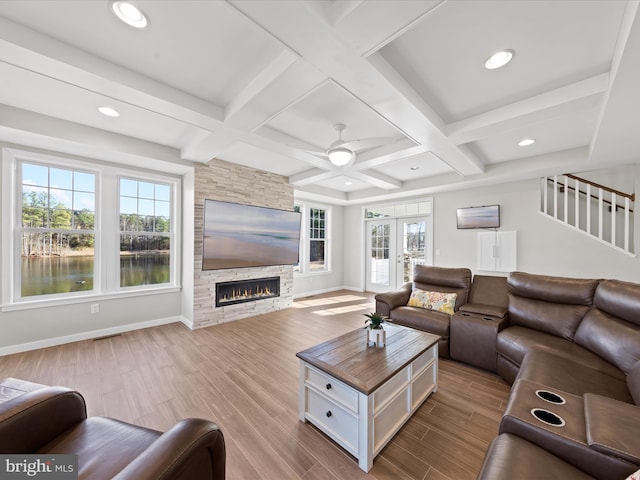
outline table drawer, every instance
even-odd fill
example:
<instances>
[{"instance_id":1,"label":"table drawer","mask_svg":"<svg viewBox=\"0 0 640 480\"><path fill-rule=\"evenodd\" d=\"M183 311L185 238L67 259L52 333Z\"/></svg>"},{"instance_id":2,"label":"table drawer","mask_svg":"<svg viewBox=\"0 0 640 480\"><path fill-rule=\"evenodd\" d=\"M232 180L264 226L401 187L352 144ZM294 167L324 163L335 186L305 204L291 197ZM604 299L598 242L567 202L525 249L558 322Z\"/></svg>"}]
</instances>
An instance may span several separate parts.
<instances>
[{"instance_id":1,"label":"table drawer","mask_svg":"<svg viewBox=\"0 0 640 480\"><path fill-rule=\"evenodd\" d=\"M435 345L418 357L412 364L412 376L415 377L428 366L432 363L437 359L437 343Z\"/></svg>"},{"instance_id":2,"label":"table drawer","mask_svg":"<svg viewBox=\"0 0 640 480\"><path fill-rule=\"evenodd\" d=\"M356 390L330 376L311 367L306 367L306 379L307 383L323 393L323 394L357 414L358 412L358 394Z\"/></svg>"},{"instance_id":3,"label":"table drawer","mask_svg":"<svg viewBox=\"0 0 640 480\"><path fill-rule=\"evenodd\" d=\"M384 384L377 390L374 393L374 410L376 413L388 403L397 393L408 385L410 380L409 367L407 366Z\"/></svg>"},{"instance_id":4,"label":"table drawer","mask_svg":"<svg viewBox=\"0 0 640 480\"><path fill-rule=\"evenodd\" d=\"M321 429L342 446L357 456L358 452L358 417L338 405L327 398L311 389L306 388L307 402L306 418Z\"/></svg>"},{"instance_id":5,"label":"table drawer","mask_svg":"<svg viewBox=\"0 0 640 480\"><path fill-rule=\"evenodd\" d=\"M414 377L412 381L412 408L415 409L431 394L436 387L437 383L437 365L434 363Z\"/></svg>"}]
</instances>

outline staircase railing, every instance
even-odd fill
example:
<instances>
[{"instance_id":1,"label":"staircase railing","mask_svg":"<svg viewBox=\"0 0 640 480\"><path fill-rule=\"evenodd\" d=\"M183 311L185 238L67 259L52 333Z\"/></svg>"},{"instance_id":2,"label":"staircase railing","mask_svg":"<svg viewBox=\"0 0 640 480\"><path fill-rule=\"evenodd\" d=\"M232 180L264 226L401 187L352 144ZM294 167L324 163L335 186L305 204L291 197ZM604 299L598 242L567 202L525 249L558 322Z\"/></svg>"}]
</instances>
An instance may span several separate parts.
<instances>
[{"instance_id":1,"label":"staircase railing","mask_svg":"<svg viewBox=\"0 0 640 480\"><path fill-rule=\"evenodd\" d=\"M541 184L541 202L540 209L541 213L594 238L616 249L633 256L633 206L635 199L635 194L628 194L570 174L564 174L551 177L543 177Z\"/></svg>"}]
</instances>

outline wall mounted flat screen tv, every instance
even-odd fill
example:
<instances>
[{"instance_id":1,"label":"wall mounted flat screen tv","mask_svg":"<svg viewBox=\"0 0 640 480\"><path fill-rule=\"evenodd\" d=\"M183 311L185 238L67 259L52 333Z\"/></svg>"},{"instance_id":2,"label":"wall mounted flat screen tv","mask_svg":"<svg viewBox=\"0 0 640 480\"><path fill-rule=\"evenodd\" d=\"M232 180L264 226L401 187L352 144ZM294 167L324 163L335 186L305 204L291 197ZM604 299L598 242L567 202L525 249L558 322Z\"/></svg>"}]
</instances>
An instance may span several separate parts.
<instances>
[{"instance_id":1,"label":"wall mounted flat screen tv","mask_svg":"<svg viewBox=\"0 0 640 480\"><path fill-rule=\"evenodd\" d=\"M296 264L299 260L299 251L301 214L297 212L211 200L205 200L204 211L203 246L203 258L202 269L207 270Z\"/></svg>"},{"instance_id":2,"label":"wall mounted flat screen tv","mask_svg":"<svg viewBox=\"0 0 640 480\"><path fill-rule=\"evenodd\" d=\"M486 206L459 208L457 210L457 229L463 229L490 228L500 228L500 205L489 205L491 206Z\"/></svg>"}]
</instances>

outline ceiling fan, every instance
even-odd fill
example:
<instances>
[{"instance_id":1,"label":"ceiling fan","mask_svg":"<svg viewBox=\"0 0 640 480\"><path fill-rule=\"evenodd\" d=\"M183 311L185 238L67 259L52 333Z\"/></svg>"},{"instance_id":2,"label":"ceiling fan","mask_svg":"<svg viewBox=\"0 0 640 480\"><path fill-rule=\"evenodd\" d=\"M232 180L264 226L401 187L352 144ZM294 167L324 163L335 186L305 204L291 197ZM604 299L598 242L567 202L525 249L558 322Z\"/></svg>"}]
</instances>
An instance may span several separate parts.
<instances>
[{"instance_id":1,"label":"ceiling fan","mask_svg":"<svg viewBox=\"0 0 640 480\"><path fill-rule=\"evenodd\" d=\"M342 140L342 132L346 129L346 125L341 123L336 123L333 128L338 132L338 139L331 144L325 152L309 151L316 155L328 157L329 161L334 165L340 167L346 167L351 165L355 161L356 155L356 150L360 149L369 148L383 144L393 139L384 137L376 137L352 140Z\"/></svg>"}]
</instances>

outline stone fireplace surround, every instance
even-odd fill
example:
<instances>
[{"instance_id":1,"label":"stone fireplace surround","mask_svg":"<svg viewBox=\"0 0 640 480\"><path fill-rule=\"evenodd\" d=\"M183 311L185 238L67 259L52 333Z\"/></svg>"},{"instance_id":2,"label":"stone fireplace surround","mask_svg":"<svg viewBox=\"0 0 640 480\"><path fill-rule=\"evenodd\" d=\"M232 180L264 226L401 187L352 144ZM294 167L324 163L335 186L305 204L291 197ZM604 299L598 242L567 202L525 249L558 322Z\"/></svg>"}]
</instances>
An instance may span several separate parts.
<instances>
[{"instance_id":1,"label":"stone fireplace surround","mask_svg":"<svg viewBox=\"0 0 640 480\"><path fill-rule=\"evenodd\" d=\"M193 328L199 328L279 310L291 307L293 303L293 267L290 265L202 271L202 251L204 200L209 199L291 210L294 202L293 189L287 177L215 159L205 164L198 164L195 168L194 215L194 295ZM266 299L216 307L216 284L220 282L228 282L261 278L280 277L280 296Z\"/></svg>"}]
</instances>

